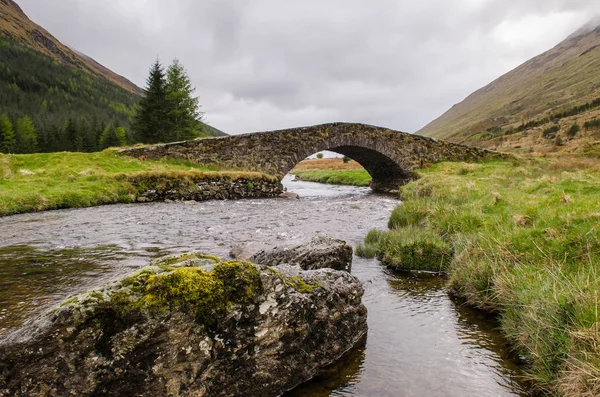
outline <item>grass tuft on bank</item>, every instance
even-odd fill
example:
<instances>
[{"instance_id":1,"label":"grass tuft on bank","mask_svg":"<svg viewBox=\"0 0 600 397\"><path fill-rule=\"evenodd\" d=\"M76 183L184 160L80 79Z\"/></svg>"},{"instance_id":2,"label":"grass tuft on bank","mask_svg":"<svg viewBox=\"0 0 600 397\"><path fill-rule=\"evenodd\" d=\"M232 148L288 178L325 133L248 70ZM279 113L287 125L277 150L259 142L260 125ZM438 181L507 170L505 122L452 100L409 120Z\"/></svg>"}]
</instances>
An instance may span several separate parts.
<instances>
[{"instance_id":1,"label":"grass tuft on bank","mask_svg":"<svg viewBox=\"0 0 600 397\"><path fill-rule=\"evenodd\" d=\"M229 171L221 171L180 160L144 161L118 154L111 150L96 153L73 153L69 152L19 155L0 154L0 216L29 212L66 208L86 207L105 204L132 202L141 190L158 183L188 182L205 178L210 179L226 179L235 180L240 178L259 179L272 177L260 173Z\"/></svg>"},{"instance_id":2,"label":"grass tuft on bank","mask_svg":"<svg viewBox=\"0 0 600 397\"><path fill-rule=\"evenodd\" d=\"M529 375L541 388L554 394L570 396L600 396L600 325L598 309L600 297L600 166L597 160L563 157L552 159L537 159L476 164L442 163L420 172L421 178L401 188L403 203L395 209L390 219L388 231L372 231L356 253L367 256L378 256L386 266L398 269L434 270L435 266L447 272L449 292L465 299L468 304L499 314L502 330L522 356L530 362Z\"/></svg>"}]
</instances>

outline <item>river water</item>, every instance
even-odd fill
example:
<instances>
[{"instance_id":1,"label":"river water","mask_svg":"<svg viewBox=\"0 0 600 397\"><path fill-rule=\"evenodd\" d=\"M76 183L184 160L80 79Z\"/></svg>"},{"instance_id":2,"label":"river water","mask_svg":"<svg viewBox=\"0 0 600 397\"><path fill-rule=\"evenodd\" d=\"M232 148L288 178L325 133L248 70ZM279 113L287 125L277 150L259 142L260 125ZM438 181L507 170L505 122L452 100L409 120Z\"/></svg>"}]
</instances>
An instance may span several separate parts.
<instances>
[{"instance_id":1,"label":"river water","mask_svg":"<svg viewBox=\"0 0 600 397\"><path fill-rule=\"evenodd\" d=\"M368 188L338 187L305 182L292 182L287 177L283 184L303 198L299 200L277 199L119 205L57 211L0 218L0 337L60 300L131 272L158 255L198 250L226 257L232 246L249 241L273 243L305 239L321 232L343 239L355 247L371 227L384 228L392 210L399 203L395 198L371 194ZM340 361L314 380L285 395L288 396L475 396L529 396L529 391L518 380L520 373L494 323L489 317L450 299L443 287L444 281L440 277L391 274L376 261L354 257L353 273L364 282L365 290L364 302L368 309L369 332L365 341Z\"/></svg>"}]
</instances>

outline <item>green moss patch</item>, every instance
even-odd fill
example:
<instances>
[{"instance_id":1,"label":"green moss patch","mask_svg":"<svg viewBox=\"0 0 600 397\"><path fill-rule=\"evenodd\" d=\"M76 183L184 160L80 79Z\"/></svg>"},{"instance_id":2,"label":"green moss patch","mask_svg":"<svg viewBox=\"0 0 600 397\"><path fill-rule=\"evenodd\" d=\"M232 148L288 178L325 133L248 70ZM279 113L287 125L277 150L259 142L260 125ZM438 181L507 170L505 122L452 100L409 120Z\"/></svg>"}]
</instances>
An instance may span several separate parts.
<instances>
[{"instance_id":1,"label":"green moss patch","mask_svg":"<svg viewBox=\"0 0 600 397\"><path fill-rule=\"evenodd\" d=\"M165 312L172 310L178 310L194 315L199 323L211 327L235 305L250 305L256 302L262 291L262 284L259 271L256 265L246 261L225 261L216 264L211 272L195 267L166 267L151 266L141 270L104 292L94 291L86 294L80 299L72 299L61 305L74 307L96 305L102 311L118 317L117 319L136 318L142 311Z\"/></svg>"},{"instance_id":2,"label":"green moss patch","mask_svg":"<svg viewBox=\"0 0 600 397\"><path fill-rule=\"evenodd\" d=\"M301 293L312 293L315 289L320 288L324 288L323 284L317 283L308 283L300 276L288 276L279 271L272 267L265 267L266 269L281 280L283 284L296 290Z\"/></svg>"}]
</instances>

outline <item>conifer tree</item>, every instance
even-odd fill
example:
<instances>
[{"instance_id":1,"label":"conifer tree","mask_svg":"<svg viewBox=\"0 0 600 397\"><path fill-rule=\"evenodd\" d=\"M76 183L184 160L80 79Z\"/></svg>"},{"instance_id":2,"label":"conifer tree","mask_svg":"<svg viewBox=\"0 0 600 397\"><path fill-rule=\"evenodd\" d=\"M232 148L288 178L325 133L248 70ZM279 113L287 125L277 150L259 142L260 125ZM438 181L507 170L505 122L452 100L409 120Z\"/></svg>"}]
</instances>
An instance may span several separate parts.
<instances>
[{"instance_id":1,"label":"conifer tree","mask_svg":"<svg viewBox=\"0 0 600 397\"><path fill-rule=\"evenodd\" d=\"M126 129L123 127L116 127L114 132L116 140L117 146L121 147L127 145L127 136Z\"/></svg>"},{"instance_id":2,"label":"conifer tree","mask_svg":"<svg viewBox=\"0 0 600 397\"><path fill-rule=\"evenodd\" d=\"M115 141L113 132L113 128L111 125L107 125L104 129L100 137L98 144L98 145L101 151L109 147L114 146L115 146Z\"/></svg>"},{"instance_id":3,"label":"conifer tree","mask_svg":"<svg viewBox=\"0 0 600 397\"><path fill-rule=\"evenodd\" d=\"M133 124L133 128L137 136L137 141L145 143L156 143L165 140L168 136L168 127L166 97L166 82L164 70L158 59L151 67L145 90L145 96L140 102Z\"/></svg>"},{"instance_id":4,"label":"conifer tree","mask_svg":"<svg viewBox=\"0 0 600 397\"><path fill-rule=\"evenodd\" d=\"M126 130L122 127L118 127L114 128L109 124L104 130L100 138L99 145L101 150L111 147L116 147L125 146L127 143L126 135Z\"/></svg>"},{"instance_id":5,"label":"conifer tree","mask_svg":"<svg viewBox=\"0 0 600 397\"><path fill-rule=\"evenodd\" d=\"M167 71L167 77L166 84L167 114L169 125L169 140L179 140L192 139L198 136L199 121L201 120L202 115L199 110L199 98L192 96L195 90L183 66L178 59L174 59Z\"/></svg>"},{"instance_id":6,"label":"conifer tree","mask_svg":"<svg viewBox=\"0 0 600 397\"><path fill-rule=\"evenodd\" d=\"M38 144L34 126L29 116L26 115L17 121L16 136L16 144L18 153L33 153L37 151Z\"/></svg>"},{"instance_id":7,"label":"conifer tree","mask_svg":"<svg viewBox=\"0 0 600 397\"><path fill-rule=\"evenodd\" d=\"M12 123L6 114L2 114L0 117L0 151L4 153L14 153L16 146L16 139Z\"/></svg>"}]
</instances>

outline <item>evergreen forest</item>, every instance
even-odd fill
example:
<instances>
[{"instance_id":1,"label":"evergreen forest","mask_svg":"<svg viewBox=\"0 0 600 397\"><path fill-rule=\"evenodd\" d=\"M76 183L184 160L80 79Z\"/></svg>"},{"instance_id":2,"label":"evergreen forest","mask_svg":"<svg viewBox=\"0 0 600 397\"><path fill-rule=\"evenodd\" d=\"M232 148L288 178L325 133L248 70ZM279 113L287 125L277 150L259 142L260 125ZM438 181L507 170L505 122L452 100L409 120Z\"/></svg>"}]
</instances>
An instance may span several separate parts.
<instances>
[{"instance_id":1,"label":"evergreen forest","mask_svg":"<svg viewBox=\"0 0 600 397\"><path fill-rule=\"evenodd\" d=\"M165 142L177 139L191 139L199 136L222 135L219 131L200 122L202 114L189 108L198 105L198 99L190 96L193 89L182 66L176 60L169 69L170 74L175 73L176 81L179 85L180 93L170 95L178 97L162 105L172 107L162 112L179 116L178 130L151 137L136 134L136 120L140 119L139 112L143 110L146 96L143 92L137 93L130 92L102 78L93 76L76 68L60 64L51 58L0 34L0 153L26 153L68 151L91 152L102 150L108 147L139 143ZM183 113L174 107L174 103L185 104ZM166 96L167 74L163 72L165 91Z\"/></svg>"}]
</instances>

